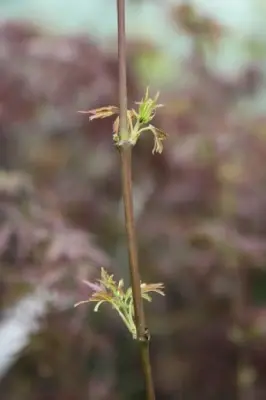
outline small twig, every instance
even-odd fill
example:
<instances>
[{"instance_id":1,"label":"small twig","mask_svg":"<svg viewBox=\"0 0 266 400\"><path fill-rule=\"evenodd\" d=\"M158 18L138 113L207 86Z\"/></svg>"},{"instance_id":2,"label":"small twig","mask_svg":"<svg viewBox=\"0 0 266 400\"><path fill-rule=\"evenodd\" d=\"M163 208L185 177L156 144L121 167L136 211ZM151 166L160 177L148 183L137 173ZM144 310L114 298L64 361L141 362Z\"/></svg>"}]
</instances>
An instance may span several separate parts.
<instances>
[{"instance_id":1,"label":"small twig","mask_svg":"<svg viewBox=\"0 0 266 400\"><path fill-rule=\"evenodd\" d=\"M125 21L125 0L117 0L117 11L118 33L118 51L119 85L119 99L120 111L119 115L120 119L120 140L127 141L129 140L129 133L127 127L127 84L126 61L126 44Z\"/></svg>"},{"instance_id":2,"label":"small twig","mask_svg":"<svg viewBox=\"0 0 266 400\"><path fill-rule=\"evenodd\" d=\"M149 351L149 341L150 339L146 324L143 303L141 295L140 278L138 259L138 255L134 222L133 204L132 195L132 145L129 140L129 133L127 127L127 88L126 65L126 44L125 21L125 0L117 0L118 30L118 47L119 69L119 135L121 143L123 143L120 147L122 176L123 196L125 215L125 220L128 244L129 262L133 299L135 320L137 332L137 338L140 344L142 363L145 376L147 396L147 400L154 400L155 397L151 369Z\"/></svg>"},{"instance_id":3,"label":"small twig","mask_svg":"<svg viewBox=\"0 0 266 400\"><path fill-rule=\"evenodd\" d=\"M108 274L102 267L99 283L84 281L91 289L93 293L86 301L80 302L75 305L96 302L95 311L104 303L109 303L117 311L133 338L137 340L140 346L142 363L146 386L147 400L155 400L150 360L149 349L150 335L146 325L143 303L143 299L151 302L151 298L148 293L152 291L164 296L163 283L141 283L139 270L137 244L134 220L132 188L132 149L142 134L149 131L153 134L154 140L153 154L163 152L163 142L167 136L165 132L151 124L157 109L164 105L157 103L159 92L153 98L149 96L149 88L146 89L145 95L140 101L136 102L138 109L127 109L127 91L126 58L125 10L125 0L117 0L118 28L119 87L119 107L110 105L87 111L78 111L84 114L90 114L90 120L105 118L116 115L113 125L113 140L121 155L121 177L127 239L131 285L125 293L124 288L124 282L120 279L118 283L113 280L113 276Z\"/></svg>"}]
</instances>

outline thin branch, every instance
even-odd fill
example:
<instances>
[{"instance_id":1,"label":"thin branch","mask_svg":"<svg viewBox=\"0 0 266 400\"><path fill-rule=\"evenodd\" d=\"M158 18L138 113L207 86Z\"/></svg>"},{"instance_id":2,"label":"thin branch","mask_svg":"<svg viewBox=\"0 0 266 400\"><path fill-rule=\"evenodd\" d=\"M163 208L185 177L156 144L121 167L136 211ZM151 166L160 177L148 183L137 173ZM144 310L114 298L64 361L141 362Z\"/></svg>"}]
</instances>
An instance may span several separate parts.
<instances>
[{"instance_id":1,"label":"thin branch","mask_svg":"<svg viewBox=\"0 0 266 400\"><path fill-rule=\"evenodd\" d=\"M119 118L120 122L120 140L127 141L129 138L129 133L127 127L127 84L126 61L126 44L125 21L125 0L117 0L117 8L118 30L118 59L119 67L119 96L120 114Z\"/></svg>"},{"instance_id":2,"label":"thin branch","mask_svg":"<svg viewBox=\"0 0 266 400\"><path fill-rule=\"evenodd\" d=\"M120 123L119 128L120 141L123 143L120 149L121 158L123 197L124 202L125 218L127 237L129 258L129 262L133 300L135 320L137 332L137 338L140 344L143 369L145 375L147 398L149 400L154 400L155 397L151 369L149 351L149 335L146 324L143 305L143 301L141 296L140 277L138 261L138 255L134 219L132 193L132 146L129 141L129 133L127 127L127 89L126 66L126 44L125 21L125 0L117 0L118 30L118 46L119 68L119 108L120 112L119 119Z\"/></svg>"}]
</instances>

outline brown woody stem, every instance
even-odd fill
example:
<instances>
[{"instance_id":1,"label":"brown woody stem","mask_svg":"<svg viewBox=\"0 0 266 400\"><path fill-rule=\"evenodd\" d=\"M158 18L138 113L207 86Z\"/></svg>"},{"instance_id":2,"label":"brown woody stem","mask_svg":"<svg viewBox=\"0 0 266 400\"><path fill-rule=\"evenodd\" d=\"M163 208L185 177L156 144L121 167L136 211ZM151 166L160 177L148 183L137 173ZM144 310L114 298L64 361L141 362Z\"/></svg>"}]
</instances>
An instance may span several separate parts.
<instances>
[{"instance_id":1,"label":"brown woody stem","mask_svg":"<svg viewBox=\"0 0 266 400\"><path fill-rule=\"evenodd\" d=\"M119 130L120 140L122 144L120 147L122 175L122 185L125 216L125 221L128 247L131 282L133 298L135 320L137 333L137 338L140 345L141 356L146 385L147 400L155 400L155 396L150 362L149 349L149 334L147 330L140 284L140 277L138 261L138 255L134 220L132 190L132 146L129 140L129 133L127 127L127 88L126 65L126 44L125 21L125 0L117 0L118 30L118 47L119 69L119 121L120 119Z\"/></svg>"}]
</instances>

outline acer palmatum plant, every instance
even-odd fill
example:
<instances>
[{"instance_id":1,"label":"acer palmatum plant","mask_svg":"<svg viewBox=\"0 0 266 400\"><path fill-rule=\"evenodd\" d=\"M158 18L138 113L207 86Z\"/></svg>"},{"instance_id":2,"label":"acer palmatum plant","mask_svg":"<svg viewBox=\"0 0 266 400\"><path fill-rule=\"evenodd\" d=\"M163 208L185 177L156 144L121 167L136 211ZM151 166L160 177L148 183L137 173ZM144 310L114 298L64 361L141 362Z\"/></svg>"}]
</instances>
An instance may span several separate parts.
<instances>
[{"instance_id":1,"label":"acer palmatum plant","mask_svg":"<svg viewBox=\"0 0 266 400\"><path fill-rule=\"evenodd\" d=\"M158 107L163 107L157 103L159 92L154 98L150 98L148 87L142 100L136 103L136 109L128 109L127 104L126 48L125 15L125 0L117 0L118 40L119 92L119 107L110 105L87 111L78 111L90 115L90 120L117 115L113 125L113 142L118 149L121 157L121 175L127 237L131 282L131 286L125 290L122 278L117 282L113 279L113 275L109 275L106 270L102 269L100 278L97 283L85 282L92 290L92 294L87 300L77 303L76 306L90 302L96 302L94 310L98 311L101 304L105 302L109 303L117 312L134 339L139 342L146 387L147 400L155 400L155 395L150 360L149 350L150 334L146 322L143 304L143 300L151 301L150 292L154 292L164 295L162 283L147 284L141 282L138 260L138 255L134 222L132 187L132 150L143 133L150 132L154 137L154 146L152 152L162 153L163 147L163 142L166 137L166 133L151 124Z\"/></svg>"}]
</instances>

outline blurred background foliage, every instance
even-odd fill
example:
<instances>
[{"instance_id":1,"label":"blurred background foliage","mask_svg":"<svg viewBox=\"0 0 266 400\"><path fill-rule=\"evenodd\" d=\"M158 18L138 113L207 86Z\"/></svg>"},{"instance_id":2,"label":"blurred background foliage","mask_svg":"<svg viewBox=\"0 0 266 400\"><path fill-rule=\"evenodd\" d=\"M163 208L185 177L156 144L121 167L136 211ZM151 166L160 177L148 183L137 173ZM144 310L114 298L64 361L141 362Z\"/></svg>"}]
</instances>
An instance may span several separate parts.
<instances>
[{"instance_id":1,"label":"blurred background foliage","mask_svg":"<svg viewBox=\"0 0 266 400\"><path fill-rule=\"evenodd\" d=\"M155 299L146 309L153 338L151 348L157 399L212 400L258 400L266 398L266 146L265 91L266 32L264 26L266 8L264 0L223 1L127 0L128 37L128 87L130 104L140 99L147 84L154 93L158 88L165 107L158 112L156 125L170 134L162 156L151 155L152 138L148 135L140 141L134 151L134 197L141 269L144 282L165 282L167 297ZM103 266L128 282L127 255L124 233L118 154L112 145L111 120L91 122L76 111L117 103L116 1L108 0L66 2L62 0L0 0L0 51L0 398L7 400L92 400L145 399L138 355L135 345L116 316L106 308L97 315L88 307L73 308L73 304L88 296L81 279L95 279Z\"/></svg>"}]
</instances>

